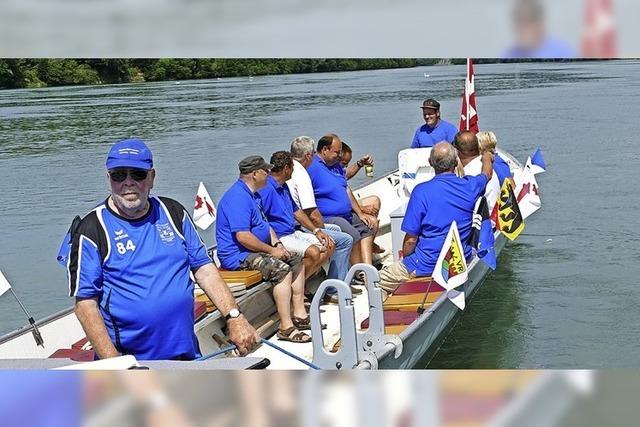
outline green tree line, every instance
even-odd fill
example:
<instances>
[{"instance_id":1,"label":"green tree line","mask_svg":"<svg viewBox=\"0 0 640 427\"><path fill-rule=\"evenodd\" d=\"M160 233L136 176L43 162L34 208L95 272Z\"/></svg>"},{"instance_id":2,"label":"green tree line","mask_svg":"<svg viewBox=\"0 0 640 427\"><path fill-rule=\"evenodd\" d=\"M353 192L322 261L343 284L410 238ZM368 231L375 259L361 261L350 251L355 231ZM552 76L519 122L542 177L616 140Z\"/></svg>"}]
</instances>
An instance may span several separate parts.
<instances>
[{"instance_id":1,"label":"green tree line","mask_svg":"<svg viewBox=\"0 0 640 427\"><path fill-rule=\"evenodd\" d=\"M405 68L436 63L437 59L395 59L391 58L357 59L340 58L310 59L174 59L168 58L154 59L0 59L0 89L28 88L70 85L84 85L107 84L152 81L202 79L224 77L253 76L272 74L306 73L394 68Z\"/></svg>"}]
</instances>

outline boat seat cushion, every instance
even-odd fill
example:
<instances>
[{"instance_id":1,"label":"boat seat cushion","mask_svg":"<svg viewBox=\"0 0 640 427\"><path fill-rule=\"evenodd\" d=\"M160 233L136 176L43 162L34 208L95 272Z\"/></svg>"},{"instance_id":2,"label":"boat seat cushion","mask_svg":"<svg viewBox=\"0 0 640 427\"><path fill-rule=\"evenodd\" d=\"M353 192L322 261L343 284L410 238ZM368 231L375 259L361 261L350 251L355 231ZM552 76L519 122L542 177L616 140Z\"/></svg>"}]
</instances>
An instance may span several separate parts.
<instances>
[{"instance_id":1,"label":"boat seat cushion","mask_svg":"<svg viewBox=\"0 0 640 427\"><path fill-rule=\"evenodd\" d=\"M85 350L70 348L72 349L60 349L54 352L49 358L61 358L70 359L79 362L87 362L95 360L95 352L91 350Z\"/></svg>"},{"instance_id":2,"label":"boat seat cushion","mask_svg":"<svg viewBox=\"0 0 640 427\"><path fill-rule=\"evenodd\" d=\"M427 291L428 287L430 292L443 292L445 289L440 285L434 281L429 288L429 283L431 282L431 278L427 277L419 277L403 283L393 292L393 295L402 295L418 293L424 294Z\"/></svg>"},{"instance_id":3,"label":"boat seat cushion","mask_svg":"<svg viewBox=\"0 0 640 427\"><path fill-rule=\"evenodd\" d=\"M408 325L412 323L418 316L417 311L412 312L408 311L389 310L383 312L385 326L396 325ZM369 327L369 318L366 318L361 324L361 328L365 329Z\"/></svg>"}]
</instances>

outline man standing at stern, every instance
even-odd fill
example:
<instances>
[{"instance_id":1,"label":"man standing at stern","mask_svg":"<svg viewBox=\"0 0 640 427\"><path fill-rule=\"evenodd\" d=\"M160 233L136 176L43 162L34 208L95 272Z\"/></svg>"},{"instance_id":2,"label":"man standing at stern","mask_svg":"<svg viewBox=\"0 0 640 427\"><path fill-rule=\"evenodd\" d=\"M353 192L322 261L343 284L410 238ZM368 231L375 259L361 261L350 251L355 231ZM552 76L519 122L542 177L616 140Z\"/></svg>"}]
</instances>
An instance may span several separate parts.
<instances>
[{"instance_id":1,"label":"man standing at stern","mask_svg":"<svg viewBox=\"0 0 640 427\"><path fill-rule=\"evenodd\" d=\"M76 298L75 312L98 357L102 359L128 354L142 360L191 360L201 356L194 330L194 284L190 277L190 273L227 320L230 338L237 346L241 354L246 354L256 343L259 338L255 330L239 311L234 299L211 259L186 210L177 201L163 197L150 196L155 177L152 153L143 140L127 139L113 145L106 160L107 176L111 192L108 198L85 216L73 234L68 266L69 292Z\"/></svg>"},{"instance_id":2,"label":"man standing at stern","mask_svg":"<svg viewBox=\"0 0 640 427\"><path fill-rule=\"evenodd\" d=\"M458 130L452 123L442 120L440 116L440 106L439 102L430 98L423 102L421 107L425 124L419 127L416 131L410 148L415 148L432 147L437 143L443 141L452 142Z\"/></svg>"}]
</instances>

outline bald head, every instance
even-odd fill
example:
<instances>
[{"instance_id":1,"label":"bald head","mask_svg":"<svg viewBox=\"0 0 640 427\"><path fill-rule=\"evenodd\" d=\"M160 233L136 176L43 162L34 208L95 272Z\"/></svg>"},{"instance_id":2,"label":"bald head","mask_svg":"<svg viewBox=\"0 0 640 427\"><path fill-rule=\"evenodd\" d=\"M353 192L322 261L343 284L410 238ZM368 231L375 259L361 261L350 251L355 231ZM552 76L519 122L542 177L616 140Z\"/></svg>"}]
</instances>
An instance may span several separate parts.
<instances>
[{"instance_id":1,"label":"bald head","mask_svg":"<svg viewBox=\"0 0 640 427\"><path fill-rule=\"evenodd\" d=\"M444 141L436 144L430 152L429 163L434 169L437 174L454 171L457 164L457 150L449 142Z\"/></svg>"},{"instance_id":2,"label":"bald head","mask_svg":"<svg viewBox=\"0 0 640 427\"><path fill-rule=\"evenodd\" d=\"M473 132L467 131L462 131L457 133L454 140L454 144L457 150L458 150L458 154L463 165L466 165L470 161L476 157L480 155L480 152L478 140L476 136Z\"/></svg>"}]
</instances>

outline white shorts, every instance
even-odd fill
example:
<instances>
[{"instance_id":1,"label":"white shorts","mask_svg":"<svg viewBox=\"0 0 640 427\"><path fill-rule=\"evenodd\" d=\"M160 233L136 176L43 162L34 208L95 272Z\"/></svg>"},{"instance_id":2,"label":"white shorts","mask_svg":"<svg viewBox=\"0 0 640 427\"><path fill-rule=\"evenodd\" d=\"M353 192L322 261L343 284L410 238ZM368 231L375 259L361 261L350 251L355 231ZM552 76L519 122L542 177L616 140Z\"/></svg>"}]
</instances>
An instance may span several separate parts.
<instances>
[{"instance_id":1,"label":"white shorts","mask_svg":"<svg viewBox=\"0 0 640 427\"><path fill-rule=\"evenodd\" d=\"M312 245L322 246L320 242L315 235L297 230L292 234L280 237L279 239L283 244L286 249L290 252L298 254L303 257L307 249Z\"/></svg>"}]
</instances>

